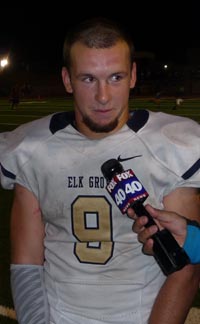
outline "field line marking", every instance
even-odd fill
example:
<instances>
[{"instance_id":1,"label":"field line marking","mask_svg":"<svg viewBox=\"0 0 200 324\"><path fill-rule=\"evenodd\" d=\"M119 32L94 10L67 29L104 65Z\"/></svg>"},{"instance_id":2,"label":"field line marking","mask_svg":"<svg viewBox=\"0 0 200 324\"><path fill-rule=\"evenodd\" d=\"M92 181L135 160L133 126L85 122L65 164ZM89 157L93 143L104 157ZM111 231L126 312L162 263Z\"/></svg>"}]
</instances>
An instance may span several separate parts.
<instances>
[{"instance_id":1,"label":"field line marking","mask_svg":"<svg viewBox=\"0 0 200 324\"><path fill-rule=\"evenodd\" d=\"M11 319L17 320L16 319L16 314L14 309L8 307L2 306L0 304L0 315L7 317Z\"/></svg>"}]
</instances>

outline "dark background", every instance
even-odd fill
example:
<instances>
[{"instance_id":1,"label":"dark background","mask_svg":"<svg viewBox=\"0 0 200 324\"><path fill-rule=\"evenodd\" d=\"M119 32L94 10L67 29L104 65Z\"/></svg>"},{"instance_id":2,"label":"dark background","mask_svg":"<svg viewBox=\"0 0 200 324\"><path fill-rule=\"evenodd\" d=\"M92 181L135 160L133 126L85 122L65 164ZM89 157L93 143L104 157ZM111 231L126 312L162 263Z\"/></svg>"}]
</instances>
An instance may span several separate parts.
<instances>
[{"instance_id":1,"label":"dark background","mask_svg":"<svg viewBox=\"0 0 200 324\"><path fill-rule=\"evenodd\" d=\"M41 6L43 4L29 1L27 4L19 5L1 5L0 11L0 53L8 51L13 55L26 62L38 61L49 63L49 69L62 64L62 46L66 30L73 24L83 19L95 16L103 16L117 20L127 28L132 35L135 45L137 51L151 51L155 53L156 58L166 60L183 63L187 61L187 50L190 48L200 48L200 30L199 11L197 5L197 1L178 2L160 1L160 4L156 4L152 1L123 1L109 2L109 0L104 2L100 1L75 3L54 1L54 3Z\"/></svg>"},{"instance_id":2,"label":"dark background","mask_svg":"<svg viewBox=\"0 0 200 324\"><path fill-rule=\"evenodd\" d=\"M186 2L176 1L145 1L141 0L115 1L81 1L77 2L64 0L51 3L31 2L5 5L1 3L0 12L0 59L3 54L8 55L9 63L8 67L0 71L0 97L8 96L14 84L18 84L22 89L27 83L31 89L28 96L39 98L46 96L62 96L65 92L61 78L62 56L62 49L66 31L73 25L85 19L99 16L113 19L123 25L132 36L137 54L136 58L137 66L137 83L133 94L144 95L151 95L161 91L164 96L178 95L181 89L181 96L195 96L200 94L200 24L198 2L191 0ZM164 68L164 64L168 65L167 71Z\"/></svg>"}]
</instances>

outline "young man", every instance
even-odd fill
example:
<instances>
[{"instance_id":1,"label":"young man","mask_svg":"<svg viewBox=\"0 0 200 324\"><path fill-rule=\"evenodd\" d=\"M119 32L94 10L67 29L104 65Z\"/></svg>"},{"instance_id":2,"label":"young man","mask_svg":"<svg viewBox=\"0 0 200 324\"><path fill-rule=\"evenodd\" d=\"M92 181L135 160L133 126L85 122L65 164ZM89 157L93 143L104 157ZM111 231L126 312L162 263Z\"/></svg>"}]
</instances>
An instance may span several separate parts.
<instances>
[{"instance_id":1,"label":"young man","mask_svg":"<svg viewBox=\"0 0 200 324\"><path fill-rule=\"evenodd\" d=\"M166 228L172 233L177 241L185 250L189 257L192 264L200 263L200 224L195 221L191 221L181 216L176 213L157 209L147 204L146 208L150 214L157 222L157 226L155 225L145 228L144 225L146 225L149 219L145 216L139 217L138 219L131 209L128 212L129 216L135 218L136 220L133 226L134 232L138 233L138 240L144 244L143 251L147 254L153 254L153 243L152 235L156 233L159 229ZM200 197L197 191L197 197L200 206Z\"/></svg>"},{"instance_id":2,"label":"young man","mask_svg":"<svg viewBox=\"0 0 200 324\"><path fill-rule=\"evenodd\" d=\"M159 113L153 113L145 110L129 112L129 90L135 86L136 78L136 67L132 42L114 23L101 19L84 22L68 34L64 46L64 66L62 70L63 82L67 92L74 94L74 113L58 113L19 127L13 133L2 136L1 181L5 188L15 189L15 196L12 210L11 229L12 260L11 271L12 290L19 323L34 324L73 324L135 324L156 324L183 323L198 288L200 273L198 266L188 265L181 270L165 277L154 259L142 253L137 237L132 231L132 219L122 215L118 208L111 199L105 188L106 183L101 171L102 164L109 159L119 157L126 169L133 168L150 195L148 201L158 208L168 210L173 210L188 218L199 219L199 207L195 202L195 191L200 185L199 140L200 136L199 125L191 120Z\"/></svg>"}]
</instances>

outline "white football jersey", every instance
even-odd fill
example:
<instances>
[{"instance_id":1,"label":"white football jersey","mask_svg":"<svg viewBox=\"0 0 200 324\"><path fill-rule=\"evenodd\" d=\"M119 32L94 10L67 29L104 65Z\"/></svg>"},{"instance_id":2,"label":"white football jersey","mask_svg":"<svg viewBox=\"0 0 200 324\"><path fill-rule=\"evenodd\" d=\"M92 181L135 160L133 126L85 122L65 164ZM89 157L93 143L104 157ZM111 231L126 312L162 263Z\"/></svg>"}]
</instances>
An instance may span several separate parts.
<instances>
[{"instance_id":1,"label":"white football jersey","mask_svg":"<svg viewBox=\"0 0 200 324\"><path fill-rule=\"evenodd\" d=\"M71 323L70 319L77 316L76 323L99 323L142 324L147 323L149 314L157 294L165 279L164 275L153 257L144 255L141 251L141 246L132 230L133 221L121 213L105 188L106 182L101 172L101 165L110 158L119 159L125 170L132 169L149 194L146 201L158 208L163 208L163 197L178 187L200 187L200 128L197 123L189 119L162 113L155 113L144 110L137 110L132 113L130 120L119 131L100 140L92 140L79 133L73 126L73 113L57 113L21 126L9 134L1 134L0 139L1 181L3 188L12 189L15 183L19 183L35 194L40 204L45 224L45 276L47 292L51 310L51 323Z\"/></svg>"}]
</instances>

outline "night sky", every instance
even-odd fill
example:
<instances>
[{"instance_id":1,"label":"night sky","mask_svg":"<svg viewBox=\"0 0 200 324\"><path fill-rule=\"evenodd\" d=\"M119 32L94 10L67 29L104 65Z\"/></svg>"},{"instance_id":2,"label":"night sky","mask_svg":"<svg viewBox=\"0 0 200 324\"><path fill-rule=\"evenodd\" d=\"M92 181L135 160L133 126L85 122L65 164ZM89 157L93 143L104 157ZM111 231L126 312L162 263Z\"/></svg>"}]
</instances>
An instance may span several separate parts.
<instances>
[{"instance_id":1,"label":"night sky","mask_svg":"<svg viewBox=\"0 0 200 324\"><path fill-rule=\"evenodd\" d=\"M153 0L149 1L126 1L122 1L110 2L108 0L104 2L100 1L87 2L78 6L78 3L62 5L55 1L53 5L49 5L45 7L39 8L39 4L27 2L27 5L17 6L1 6L0 27L0 54L7 51L16 57L30 63L35 61L48 64L50 69L62 64L62 46L66 30L73 24L83 19L96 16L102 16L114 19L124 25L132 35L134 42L137 51L151 51L155 53L157 59L170 60L177 62L184 62L187 49L193 47L200 48L200 26L199 11L197 7L197 1L190 1L185 4L177 1L170 2L160 1L160 5L154 4ZM112 9L107 8L108 2Z\"/></svg>"}]
</instances>

